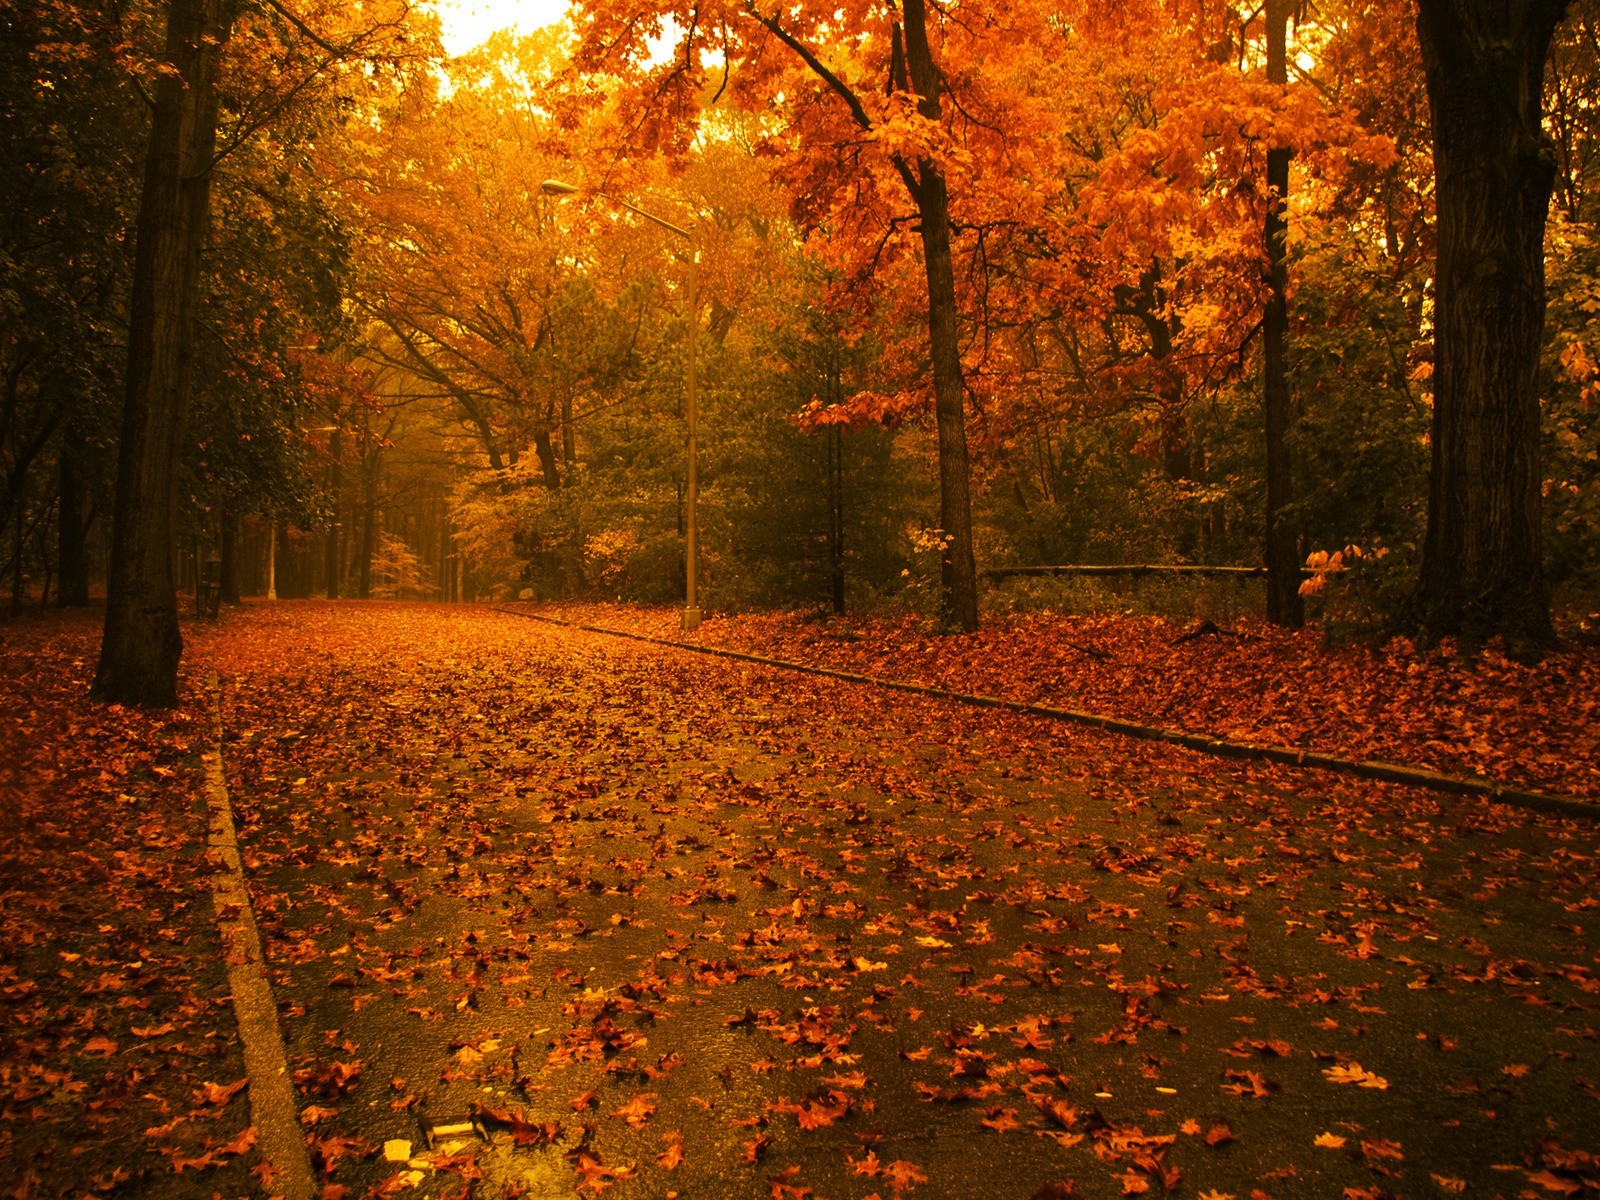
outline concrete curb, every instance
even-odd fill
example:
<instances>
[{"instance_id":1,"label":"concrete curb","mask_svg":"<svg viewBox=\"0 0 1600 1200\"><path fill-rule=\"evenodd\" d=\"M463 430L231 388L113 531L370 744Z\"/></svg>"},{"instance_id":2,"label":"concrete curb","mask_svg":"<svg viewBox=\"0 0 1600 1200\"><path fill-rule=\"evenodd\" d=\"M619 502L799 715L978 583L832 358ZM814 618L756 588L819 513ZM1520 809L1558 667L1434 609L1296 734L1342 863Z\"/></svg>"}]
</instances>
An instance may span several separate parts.
<instances>
[{"instance_id":1,"label":"concrete curb","mask_svg":"<svg viewBox=\"0 0 1600 1200\"><path fill-rule=\"evenodd\" d=\"M535 613L493 606L493 611L572 629L892 690L944 699L971 706L999 709L1091 727L1143 740L1156 741L1222 757L1269 762L1291 767L1320 769L1372 780L1405 784L1440 792L1471 796L1545 814L1600 821L1600 804L1569 797L1504 786L1486 778L1455 776L1378 760L1359 761L1290 747L1231 741L1206 735L1141 724L1081 710L1064 709L979 694L972 694L785 660L570 621Z\"/></svg>"},{"instance_id":2,"label":"concrete curb","mask_svg":"<svg viewBox=\"0 0 1600 1200\"><path fill-rule=\"evenodd\" d=\"M208 682L214 698L214 748L204 756L205 790L210 818L208 857L212 865L212 894L237 1023L242 1037L252 1116L263 1158L278 1172L271 1193L286 1200L312 1200L316 1188L294 1097L273 996L265 974L259 936L245 884L230 801L223 774L220 690L214 672Z\"/></svg>"}]
</instances>

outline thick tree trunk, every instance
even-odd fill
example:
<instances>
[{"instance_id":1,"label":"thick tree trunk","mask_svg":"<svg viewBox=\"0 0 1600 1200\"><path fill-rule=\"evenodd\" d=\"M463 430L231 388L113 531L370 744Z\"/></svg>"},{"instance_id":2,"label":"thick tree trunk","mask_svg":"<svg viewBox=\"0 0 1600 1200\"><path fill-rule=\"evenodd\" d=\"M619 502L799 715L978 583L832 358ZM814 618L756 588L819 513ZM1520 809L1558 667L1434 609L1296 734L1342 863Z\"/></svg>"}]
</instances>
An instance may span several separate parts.
<instances>
[{"instance_id":1,"label":"thick tree trunk","mask_svg":"<svg viewBox=\"0 0 1600 1200\"><path fill-rule=\"evenodd\" d=\"M931 359L937 429L943 551L941 562L941 620L947 629L969 631L978 629L977 579L972 544L969 461L964 421L964 382L958 337L957 306L946 181L935 163L924 158L918 162L913 197L918 207L927 284ZM940 119L939 77L927 38L925 0L903 0L906 72L919 98L919 111L930 120Z\"/></svg>"},{"instance_id":2,"label":"thick tree trunk","mask_svg":"<svg viewBox=\"0 0 1600 1200\"><path fill-rule=\"evenodd\" d=\"M1290 509L1294 501L1292 465L1288 441L1292 412L1286 367L1287 313L1287 217L1290 151L1287 147L1268 150L1266 167L1269 196L1264 235L1268 266L1269 294L1263 319L1265 432L1266 438L1266 511L1265 564L1267 568L1267 619L1277 625L1297 628L1303 624L1303 603L1300 593L1300 560L1298 531ZM1287 85L1286 50L1290 0L1266 0L1268 82Z\"/></svg>"},{"instance_id":3,"label":"thick tree trunk","mask_svg":"<svg viewBox=\"0 0 1600 1200\"><path fill-rule=\"evenodd\" d=\"M69 428L61 450L59 470L58 538L57 543L59 581L58 604L64 607L81 607L89 604L89 589L87 543L88 522L85 514L86 490L78 459L79 453L73 431Z\"/></svg>"},{"instance_id":4,"label":"thick tree trunk","mask_svg":"<svg viewBox=\"0 0 1600 1200\"><path fill-rule=\"evenodd\" d=\"M1515 654L1533 654L1554 641L1541 553L1540 419L1537 380L1545 312L1543 237L1555 172L1554 158L1541 126L1543 74L1552 36L1567 7L1566 0L1419 0L1418 26L1433 122L1438 240L1432 452L1427 532L1411 621L1426 638L1459 633L1470 643L1499 633Z\"/></svg>"},{"instance_id":5,"label":"thick tree trunk","mask_svg":"<svg viewBox=\"0 0 1600 1200\"><path fill-rule=\"evenodd\" d=\"M219 572L220 600L225 603L236 606L242 603L239 575L238 534L238 517L230 511L224 511L219 518Z\"/></svg>"},{"instance_id":6,"label":"thick tree trunk","mask_svg":"<svg viewBox=\"0 0 1600 1200\"><path fill-rule=\"evenodd\" d=\"M828 454L830 534L830 575L832 612L842 615L846 609L844 539L843 450L843 430L835 424L829 431Z\"/></svg>"},{"instance_id":7,"label":"thick tree trunk","mask_svg":"<svg viewBox=\"0 0 1600 1200\"><path fill-rule=\"evenodd\" d=\"M177 700L177 669L183 645L178 626L173 562L178 470L192 375L193 315L199 288L201 258L208 227L216 117L215 71L219 49L230 31L221 10L231 0L170 0L164 58L170 69L158 75L136 236L128 341L128 358L104 634L93 694L103 701L169 706Z\"/></svg>"},{"instance_id":8,"label":"thick tree trunk","mask_svg":"<svg viewBox=\"0 0 1600 1200\"><path fill-rule=\"evenodd\" d=\"M947 628L971 632L979 626L975 565L972 543L968 452L964 424L964 381L960 361L956 315L957 311L948 215L948 200L944 180L932 162L921 164L921 223L929 296L929 321L938 444L942 531L945 541L941 562L942 620Z\"/></svg>"}]
</instances>

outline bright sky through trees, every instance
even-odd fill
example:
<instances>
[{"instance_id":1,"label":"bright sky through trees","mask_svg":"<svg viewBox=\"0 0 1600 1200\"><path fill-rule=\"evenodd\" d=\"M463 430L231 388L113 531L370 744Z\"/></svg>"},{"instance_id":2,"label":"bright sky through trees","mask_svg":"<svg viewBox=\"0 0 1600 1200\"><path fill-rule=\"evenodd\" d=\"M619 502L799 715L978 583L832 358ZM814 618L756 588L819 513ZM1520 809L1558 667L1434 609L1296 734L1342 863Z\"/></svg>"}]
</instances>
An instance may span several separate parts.
<instances>
[{"instance_id":1,"label":"bright sky through trees","mask_svg":"<svg viewBox=\"0 0 1600 1200\"><path fill-rule=\"evenodd\" d=\"M562 20L567 13L567 0L434 0L433 6L442 21L444 46L452 56L464 53L480 44L496 31L514 26L525 33Z\"/></svg>"}]
</instances>

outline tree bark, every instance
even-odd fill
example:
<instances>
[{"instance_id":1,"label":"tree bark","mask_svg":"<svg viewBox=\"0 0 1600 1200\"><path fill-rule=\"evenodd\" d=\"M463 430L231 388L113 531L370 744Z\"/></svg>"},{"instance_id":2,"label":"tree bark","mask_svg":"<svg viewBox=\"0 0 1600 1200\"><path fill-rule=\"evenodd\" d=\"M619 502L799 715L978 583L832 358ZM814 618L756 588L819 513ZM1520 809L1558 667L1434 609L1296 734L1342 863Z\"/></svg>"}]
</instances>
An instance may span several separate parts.
<instances>
[{"instance_id":1,"label":"tree bark","mask_svg":"<svg viewBox=\"0 0 1600 1200\"><path fill-rule=\"evenodd\" d=\"M1554 155L1541 126L1543 75L1552 37L1567 8L1566 0L1419 0L1418 28L1433 124L1437 218L1434 391L1428 525L1410 623L1427 639L1458 633L1470 644L1500 634L1513 654L1533 655L1554 642L1542 558L1539 394L1537 380L1545 313L1543 236L1555 175Z\"/></svg>"},{"instance_id":2,"label":"tree bark","mask_svg":"<svg viewBox=\"0 0 1600 1200\"><path fill-rule=\"evenodd\" d=\"M534 431L533 438L535 452L540 464L543 481L547 489L553 492L561 488L561 479L553 442L548 428L539 428Z\"/></svg>"},{"instance_id":3,"label":"tree bark","mask_svg":"<svg viewBox=\"0 0 1600 1200\"><path fill-rule=\"evenodd\" d=\"M336 423L330 434L329 452L331 464L330 469L331 521L327 534L325 567L327 578L327 598L331 600L340 597L343 564L340 510L342 490L342 428Z\"/></svg>"},{"instance_id":4,"label":"tree bark","mask_svg":"<svg viewBox=\"0 0 1600 1200\"><path fill-rule=\"evenodd\" d=\"M918 207L928 295L928 311L938 448L943 548L941 559L941 621L947 629L971 632L979 627L976 572L972 544L969 459L964 422L964 378L961 366L947 184L936 163L925 158L918 161L912 195ZM939 120L941 110L938 73L927 38L925 0L904 0L905 59L908 76L919 98L918 109L929 120Z\"/></svg>"},{"instance_id":5,"label":"tree bark","mask_svg":"<svg viewBox=\"0 0 1600 1200\"><path fill-rule=\"evenodd\" d=\"M828 455L830 538L830 587L832 610L835 614L843 615L846 609L844 538L845 521L843 487L843 431L839 425L833 425L828 432Z\"/></svg>"},{"instance_id":6,"label":"tree bark","mask_svg":"<svg viewBox=\"0 0 1600 1200\"><path fill-rule=\"evenodd\" d=\"M93 694L102 701L164 706L177 703L177 667L182 652L173 563L178 471L193 369L193 317L198 293L202 253L208 229L217 108L215 74L219 50L229 33L232 0L170 0L164 59L170 69L158 76L135 241L134 271L129 304L128 357L104 634Z\"/></svg>"},{"instance_id":7,"label":"tree bark","mask_svg":"<svg viewBox=\"0 0 1600 1200\"><path fill-rule=\"evenodd\" d=\"M85 515L86 490L78 460L79 451L75 442L74 431L69 428L61 449L59 467L59 492L57 544L59 581L58 590L58 604L63 607L83 607L89 604L89 588L87 546L88 522Z\"/></svg>"},{"instance_id":8,"label":"tree bark","mask_svg":"<svg viewBox=\"0 0 1600 1200\"><path fill-rule=\"evenodd\" d=\"M358 597L363 600L371 599L372 567L377 537L377 497L378 489L377 468L375 463L370 466L365 480L363 521L358 576Z\"/></svg>"},{"instance_id":9,"label":"tree bark","mask_svg":"<svg viewBox=\"0 0 1600 1200\"><path fill-rule=\"evenodd\" d=\"M1290 149L1284 146L1267 151L1268 206L1264 226L1269 292L1263 319L1265 436L1266 440L1266 511L1265 564L1267 568L1267 617L1270 623L1298 629L1303 623L1298 532L1292 513L1294 498L1292 467L1288 438L1292 417L1291 399L1287 376L1287 219ZM1291 0L1266 0L1268 82L1287 85L1287 31Z\"/></svg>"},{"instance_id":10,"label":"tree bark","mask_svg":"<svg viewBox=\"0 0 1600 1200\"><path fill-rule=\"evenodd\" d=\"M562 451L563 462L569 469L577 463L572 393L570 387L563 386L561 390L560 415Z\"/></svg>"},{"instance_id":11,"label":"tree bark","mask_svg":"<svg viewBox=\"0 0 1600 1200\"><path fill-rule=\"evenodd\" d=\"M219 581L221 602L236 606L242 603L239 575L238 534L238 518L232 511L224 511L219 518Z\"/></svg>"}]
</instances>

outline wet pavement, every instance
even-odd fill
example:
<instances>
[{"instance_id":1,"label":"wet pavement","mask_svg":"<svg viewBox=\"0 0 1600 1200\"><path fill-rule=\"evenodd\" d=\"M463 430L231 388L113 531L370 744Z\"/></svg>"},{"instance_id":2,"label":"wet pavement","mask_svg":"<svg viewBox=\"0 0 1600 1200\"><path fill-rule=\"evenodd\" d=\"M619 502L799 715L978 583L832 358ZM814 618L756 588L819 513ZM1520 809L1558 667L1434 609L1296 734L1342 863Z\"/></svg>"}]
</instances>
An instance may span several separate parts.
<instances>
[{"instance_id":1,"label":"wet pavement","mask_svg":"<svg viewBox=\"0 0 1600 1200\"><path fill-rule=\"evenodd\" d=\"M251 610L208 646L224 677L225 769L315 1162L350 1194L665 1197L1030 1197L1070 1179L1083 1197L1153 1194L1268 1196L1490 1195L1600 1186L1600 1045L1596 1039L1597 829L1399 789L1213 760L1098 733L545 626L483 609L306 604ZM428 1142L438 1124L469 1131Z\"/></svg>"}]
</instances>

